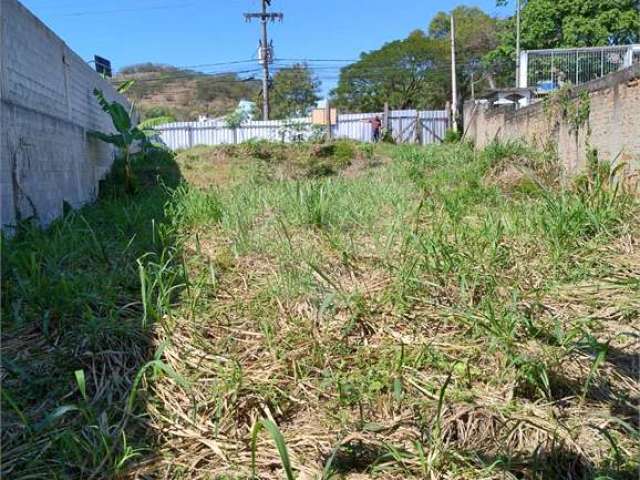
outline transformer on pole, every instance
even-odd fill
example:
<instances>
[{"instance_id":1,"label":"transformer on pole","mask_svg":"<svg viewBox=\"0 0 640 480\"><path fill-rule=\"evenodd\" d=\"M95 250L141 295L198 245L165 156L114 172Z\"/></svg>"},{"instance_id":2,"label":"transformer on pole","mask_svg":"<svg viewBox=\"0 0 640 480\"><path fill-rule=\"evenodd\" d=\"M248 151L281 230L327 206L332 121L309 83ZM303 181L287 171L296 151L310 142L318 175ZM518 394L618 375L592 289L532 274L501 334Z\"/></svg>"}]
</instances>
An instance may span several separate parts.
<instances>
[{"instance_id":1,"label":"transformer on pole","mask_svg":"<svg viewBox=\"0 0 640 480\"><path fill-rule=\"evenodd\" d=\"M263 68L263 120L268 120L270 111L269 96L269 66L273 61L274 55L273 42L268 40L268 31L267 26L269 21L283 21L283 13L268 12L267 8L271 5L271 0L262 0L262 12L256 13L244 13L245 21L249 22L253 19L257 19L261 20L262 37L259 43L258 54L258 62Z\"/></svg>"}]
</instances>

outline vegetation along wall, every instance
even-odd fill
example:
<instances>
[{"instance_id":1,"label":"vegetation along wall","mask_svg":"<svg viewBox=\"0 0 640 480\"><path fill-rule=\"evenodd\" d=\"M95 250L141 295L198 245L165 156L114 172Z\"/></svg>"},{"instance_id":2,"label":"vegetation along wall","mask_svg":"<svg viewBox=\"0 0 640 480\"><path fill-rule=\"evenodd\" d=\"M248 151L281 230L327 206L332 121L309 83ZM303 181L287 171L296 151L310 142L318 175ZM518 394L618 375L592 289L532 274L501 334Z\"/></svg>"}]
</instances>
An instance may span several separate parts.
<instances>
[{"instance_id":1,"label":"vegetation along wall","mask_svg":"<svg viewBox=\"0 0 640 480\"><path fill-rule=\"evenodd\" d=\"M62 214L64 202L75 208L97 197L98 181L108 172L114 157L113 148L87 136L87 130L112 131L111 118L102 111L92 93L95 87L103 90L108 99L128 103L80 57L76 54L58 37L16 0L1 0L0 5L0 188L1 223L3 230L21 220L32 218L42 225L46 225Z\"/></svg>"},{"instance_id":2,"label":"vegetation along wall","mask_svg":"<svg viewBox=\"0 0 640 480\"><path fill-rule=\"evenodd\" d=\"M466 102L464 112L466 137L474 142L477 148L482 148L495 140L506 140L523 139L541 148L555 147L567 174L574 174L586 165L589 152L595 149L600 160L627 163L629 170L640 171L640 64L576 88L563 89L549 96L546 100L518 110L490 107L472 102Z\"/></svg>"}]
</instances>

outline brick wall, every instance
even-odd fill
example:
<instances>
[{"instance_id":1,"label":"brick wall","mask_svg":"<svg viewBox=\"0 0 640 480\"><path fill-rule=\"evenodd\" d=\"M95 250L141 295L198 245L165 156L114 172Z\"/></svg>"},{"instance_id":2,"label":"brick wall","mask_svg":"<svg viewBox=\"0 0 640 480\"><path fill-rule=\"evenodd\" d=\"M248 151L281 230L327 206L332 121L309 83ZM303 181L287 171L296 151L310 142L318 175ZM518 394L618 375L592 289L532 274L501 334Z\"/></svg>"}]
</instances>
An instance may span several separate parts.
<instances>
[{"instance_id":1,"label":"brick wall","mask_svg":"<svg viewBox=\"0 0 640 480\"><path fill-rule=\"evenodd\" d=\"M34 217L41 225L47 225L62 213L64 201L74 207L78 207L96 198L99 180L108 172L114 157L114 151L112 147L87 136L87 130L113 131L110 119L100 108L92 93L95 87L102 89L108 99L128 103L80 57L49 29L16 0L0 0L0 207L2 228L15 224L16 220Z\"/></svg>"},{"instance_id":2,"label":"brick wall","mask_svg":"<svg viewBox=\"0 0 640 480\"><path fill-rule=\"evenodd\" d=\"M581 90L588 91L590 108L588 120L576 130L567 120L551 113L542 102L515 111L511 108L504 107L490 108L485 105L473 102L465 102L464 111L466 137L474 142L477 148L483 148L494 140L507 140L522 139L540 148L551 146L555 148L568 174L575 174L585 166L588 152L594 148L598 151L600 159L615 162L624 162L635 171L640 170L640 64L573 89L572 96L575 100Z\"/></svg>"}]
</instances>

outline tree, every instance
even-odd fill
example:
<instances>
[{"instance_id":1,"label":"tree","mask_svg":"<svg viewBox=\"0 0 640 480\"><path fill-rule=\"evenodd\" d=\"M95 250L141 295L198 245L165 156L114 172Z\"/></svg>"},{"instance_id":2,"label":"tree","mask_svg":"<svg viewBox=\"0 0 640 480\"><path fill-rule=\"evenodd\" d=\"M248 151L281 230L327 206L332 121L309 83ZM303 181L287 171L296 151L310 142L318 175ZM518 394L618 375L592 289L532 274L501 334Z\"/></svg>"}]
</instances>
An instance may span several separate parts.
<instances>
[{"instance_id":1,"label":"tree","mask_svg":"<svg viewBox=\"0 0 640 480\"><path fill-rule=\"evenodd\" d=\"M522 0L521 15L521 46L524 50L553 48L601 46L634 43L640 41L640 0ZM515 18L508 18L501 26L500 42L497 48L484 59L488 62L509 64L507 71L511 72L510 82L515 74L515 53L516 33ZM498 5L506 5L508 0L498 0Z\"/></svg>"},{"instance_id":2,"label":"tree","mask_svg":"<svg viewBox=\"0 0 640 480\"><path fill-rule=\"evenodd\" d=\"M274 76L271 92L271 113L270 117L273 119L284 119L288 118L306 116L320 99L319 93L320 85L320 80L316 77L306 64L296 64L290 67L280 69ZM262 104L261 94L259 95L258 104Z\"/></svg>"},{"instance_id":3,"label":"tree","mask_svg":"<svg viewBox=\"0 0 640 480\"><path fill-rule=\"evenodd\" d=\"M457 70L461 96L465 97L469 95L471 78L476 82L476 91L493 83L490 69L484 68L482 61L484 57L498 46L498 38L497 33L499 21L495 18L490 16L477 7L460 6L449 12L440 12L435 15L429 25L428 31L431 38L441 39L448 42L450 38L450 27L451 15L454 15L456 35L456 54Z\"/></svg>"},{"instance_id":4,"label":"tree","mask_svg":"<svg viewBox=\"0 0 640 480\"><path fill-rule=\"evenodd\" d=\"M614 45L634 43L640 41L640 0L523 0L521 30L523 47L531 49ZM506 0L499 0L498 4L507 4Z\"/></svg>"},{"instance_id":5,"label":"tree","mask_svg":"<svg viewBox=\"0 0 640 480\"><path fill-rule=\"evenodd\" d=\"M496 48L497 44L496 29L497 20L476 7L458 6L450 13L439 11L433 18L429 25L428 32L430 37L449 41L450 35L450 23L451 15L454 16L456 31L457 61L464 64L473 61L478 61L488 52Z\"/></svg>"},{"instance_id":6,"label":"tree","mask_svg":"<svg viewBox=\"0 0 640 480\"><path fill-rule=\"evenodd\" d=\"M423 31L415 31L405 39L387 43L380 49L367 53L362 53L359 61L346 67L341 70L338 86L332 93L334 104L350 111L368 112L381 111L386 101L393 108L400 109L417 108L441 108L448 99L450 88L448 78L450 69L449 65L448 42L442 39L428 37Z\"/></svg>"}]
</instances>

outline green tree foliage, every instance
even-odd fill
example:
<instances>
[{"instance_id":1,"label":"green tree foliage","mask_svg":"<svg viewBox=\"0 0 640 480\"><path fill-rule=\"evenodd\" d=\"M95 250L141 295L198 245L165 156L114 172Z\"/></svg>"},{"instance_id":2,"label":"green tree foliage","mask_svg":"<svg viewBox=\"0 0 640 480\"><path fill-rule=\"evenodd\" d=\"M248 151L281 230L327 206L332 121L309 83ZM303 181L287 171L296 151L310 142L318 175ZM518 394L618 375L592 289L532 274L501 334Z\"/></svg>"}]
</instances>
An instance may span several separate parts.
<instances>
[{"instance_id":1,"label":"green tree foliage","mask_svg":"<svg viewBox=\"0 0 640 480\"><path fill-rule=\"evenodd\" d=\"M319 92L320 86L320 82L306 64L295 64L293 66L281 69L274 75L270 98L271 104L271 119L283 119L303 116L307 115L320 99ZM260 94L257 103L262 105L262 97Z\"/></svg>"},{"instance_id":2,"label":"green tree foliage","mask_svg":"<svg viewBox=\"0 0 640 480\"><path fill-rule=\"evenodd\" d=\"M524 48L546 48L594 46L635 43L640 41L640 0L523 0L522 15L522 44ZM498 4L506 4L507 0L499 0Z\"/></svg>"},{"instance_id":3,"label":"green tree foliage","mask_svg":"<svg viewBox=\"0 0 640 480\"><path fill-rule=\"evenodd\" d=\"M135 64L123 67L119 70L119 74L124 75L128 75L148 73L157 73L159 72L168 73L181 72L177 67L165 64L161 64L149 62L145 63Z\"/></svg>"},{"instance_id":4,"label":"green tree foliage","mask_svg":"<svg viewBox=\"0 0 640 480\"><path fill-rule=\"evenodd\" d=\"M428 32L431 37L449 41L450 35L450 20L452 13L455 20L457 50L456 48L457 62L464 64L475 61L479 61L487 52L492 50L497 46L496 29L497 20L476 7L458 6L450 13L441 11L435 15L429 25Z\"/></svg>"},{"instance_id":5,"label":"green tree foliage","mask_svg":"<svg viewBox=\"0 0 640 480\"><path fill-rule=\"evenodd\" d=\"M470 91L470 83L473 75L477 92L493 84L493 78L486 73L491 71L483 67L483 58L498 46L498 38L497 33L499 22L496 18L490 16L477 7L459 6L451 12L438 12L429 24L428 32L430 37L440 39L448 42L450 38L450 25L451 15L454 15L456 34L456 60L460 95L468 98Z\"/></svg>"},{"instance_id":6,"label":"green tree foliage","mask_svg":"<svg viewBox=\"0 0 640 480\"><path fill-rule=\"evenodd\" d=\"M221 98L232 98L235 104L240 100L250 98L255 95L259 82L251 80L243 81L236 73L228 74L208 75L197 79L196 84L196 100L205 103L214 102Z\"/></svg>"},{"instance_id":7,"label":"green tree foliage","mask_svg":"<svg viewBox=\"0 0 640 480\"><path fill-rule=\"evenodd\" d=\"M166 106L154 105L140 111L143 120L152 119L162 117L173 117L172 109Z\"/></svg>"},{"instance_id":8,"label":"green tree foliage","mask_svg":"<svg viewBox=\"0 0 640 480\"><path fill-rule=\"evenodd\" d=\"M521 48L526 49L534 49L599 46L640 42L640 0L523 0L521 14ZM515 17L504 20L500 28L500 45L486 57L487 62L495 65L508 64L506 80L512 81L515 74L515 52L516 36ZM510 2L506 0L499 0L497 5L505 5Z\"/></svg>"},{"instance_id":9,"label":"green tree foliage","mask_svg":"<svg viewBox=\"0 0 640 480\"><path fill-rule=\"evenodd\" d=\"M392 108L442 108L451 95L450 84L450 18L453 13L456 23L456 58L460 97L469 96L471 77L475 78L477 91L489 85L492 79L483 80L481 69L482 61L486 54L498 46L497 30L499 21L475 7L460 6L449 12L442 11L436 14L430 23L427 32L417 31L410 34L408 38L386 44L381 49L362 55L360 61L342 70L338 87L333 93L337 104L343 108L355 111L379 111L387 101Z\"/></svg>"},{"instance_id":10,"label":"green tree foliage","mask_svg":"<svg viewBox=\"0 0 640 480\"><path fill-rule=\"evenodd\" d=\"M448 41L438 38L431 38L421 31L415 31L405 39L388 43L378 50L367 53L362 53L359 61L342 69L338 85L332 93L334 103L345 110L357 112L381 111L386 101L394 109L442 107L447 100L450 90L448 81L449 67Z\"/></svg>"}]
</instances>

